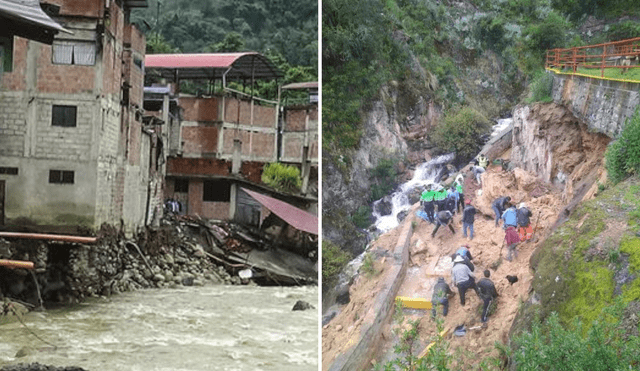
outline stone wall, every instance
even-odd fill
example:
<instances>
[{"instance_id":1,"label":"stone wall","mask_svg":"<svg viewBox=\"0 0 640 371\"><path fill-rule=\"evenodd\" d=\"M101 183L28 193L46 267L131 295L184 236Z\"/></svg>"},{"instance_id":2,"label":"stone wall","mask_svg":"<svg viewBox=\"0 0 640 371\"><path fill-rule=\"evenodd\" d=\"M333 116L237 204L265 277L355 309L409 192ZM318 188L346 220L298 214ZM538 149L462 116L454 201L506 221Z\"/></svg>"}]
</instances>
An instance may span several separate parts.
<instances>
[{"instance_id":1,"label":"stone wall","mask_svg":"<svg viewBox=\"0 0 640 371\"><path fill-rule=\"evenodd\" d=\"M578 119L586 124L590 130L605 134L612 138L617 137L624 127L626 120L632 116L640 101L640 83L622 82L605 80L579 76L555 75L553 83L553 98L556 103L561 104L568 108Z\"/></svg>"}]
</instances>

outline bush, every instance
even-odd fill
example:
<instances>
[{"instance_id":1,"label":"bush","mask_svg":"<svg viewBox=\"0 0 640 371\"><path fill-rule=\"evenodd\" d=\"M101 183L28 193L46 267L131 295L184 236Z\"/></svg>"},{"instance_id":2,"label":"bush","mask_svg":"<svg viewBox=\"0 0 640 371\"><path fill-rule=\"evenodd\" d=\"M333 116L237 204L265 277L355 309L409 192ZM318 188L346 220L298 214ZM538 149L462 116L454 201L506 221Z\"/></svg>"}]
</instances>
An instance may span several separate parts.
<instances>
[{"instance_id":1,"label":"bush","mask_svg":"<svg viewBox=\"0 0 640 371\"><path fill-rule=\"evenodd\" d=\"M526 103L530 104L536 102L543 102L547 103L553 101L552 94L553 78L553 74L547 73L543 70L539 70L534 76L530 85L530 96L526 99Z\"/></svg>"},{"instance_id":2,"label":"bush","mask_svg":"<svg viewBox=\"0 0 640 371\"><path fill-rule=\"evenodd\" d=\"M280 191L291 192L299 192L302 181L300 175L300 171L296 166L286 165L279 163L269 163L264 166L261 178L262 182Z\"/></svg>"},{"instance_id":3,"label":"bush","mask_svg":"<svg viewBox=\"0 0 640 371\"><path fill-rule=\"evenodd\" d=\"M585 336L585 328L577 317L572 324L566 328L561 325L557 313L552 313L544 324L537 322L533 324L531 330L518 336L514 340L516 348L512 355L512 360L517 366L517 370L617 370L636 369L640 363L640 355L636 352L640 343L637 336L626 335L620 324L620 313L614 314L615 309L609 308L605 311L614 316L605 315L592 323Z\"/></svg>"},{"instance_id":4,"label":"bush","mask_svg":"<svg viewBox=\"0 0 640 371\"><path fill-rule=\"evenodd\" d=\"M634 114L626 123L618 139L610 143L605 154L606 164L609 179L616 184L632 175L640 173L640 110L637 108Z\"/></svg>"},{"instance_id":5,"label":"bush","mask_svg":"<svg viewBox=\"0 0 640 371\"><path fill-rule=\"evenodd\" d=\"M479 151L482 144L481 137L489 132L491 127L491 122L480 113L472 108L468 107L464 107L458 111L445 117L444 121L436 126L434 130L431 138L439 153L445 153L454 152L458 161L464 161L471 158Z\"/></svg>"},{"instance_id":6,"label":"bush","mask_svg":"<svg viewBox=\"0 0 640 371\"><path fill-rule=\"evenodd\" d=\"M377 166L372 170L371 177L372 182L371 191L371 200L377 200L389 194L396 185L396 179L397 173L394 165L396 161L394 159L384 158L379 161Z\"/></svg>"},{"instance_id":7,"label":"bush","mask_svg":"<svg viewBox=\"0 0 640 371\"><path fill-rule=\"evenodd\" d=\"M322 275L323 283L328 283L332 281L349 261L353 259L351 254L342 250L334 244L326 240L322 240Z\"/></svg>"},{"instance_id":8,"label":"bush","mask_svg":"<svg viewBox=\"0 0 640 371\"><path fill-rule=\"evenodd\" d=\"M351 221L358 227L363 229L367 228L371 225L373 221L372 214L372 209L368 205L364 205L359 207L357 211L351 216Z\"/></svg>"}]
</instances>

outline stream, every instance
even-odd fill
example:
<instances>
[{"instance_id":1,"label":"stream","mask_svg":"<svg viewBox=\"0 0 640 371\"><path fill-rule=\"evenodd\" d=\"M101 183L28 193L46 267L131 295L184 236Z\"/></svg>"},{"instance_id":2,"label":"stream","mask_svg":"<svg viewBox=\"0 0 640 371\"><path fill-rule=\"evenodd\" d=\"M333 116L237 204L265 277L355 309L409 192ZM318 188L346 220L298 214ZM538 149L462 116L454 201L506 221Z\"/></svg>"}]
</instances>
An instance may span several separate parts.
<instances>
[{"instance_id":1,"label":"stream","mask_svg":"<svg viewBox=\"0 0 640 371\"><path fill-rule=\"evenodd\" d=\"M212 285L200 287L180 287L173 289L151 289L125 293L106 298L91 298L76 307L28 313L24 318L28 330L19 321L0 326L0 366L34 362L57 366L77 366L89 370L281 370L317 370L319 353L318 309L291 311L296 301L303 300L318 308L318 286L286 287L273 287ZM31 333L28 329L54 346L46 344ZM19 351L26 352L27 356L15 357Z\"/></svg>"}]
</instances>

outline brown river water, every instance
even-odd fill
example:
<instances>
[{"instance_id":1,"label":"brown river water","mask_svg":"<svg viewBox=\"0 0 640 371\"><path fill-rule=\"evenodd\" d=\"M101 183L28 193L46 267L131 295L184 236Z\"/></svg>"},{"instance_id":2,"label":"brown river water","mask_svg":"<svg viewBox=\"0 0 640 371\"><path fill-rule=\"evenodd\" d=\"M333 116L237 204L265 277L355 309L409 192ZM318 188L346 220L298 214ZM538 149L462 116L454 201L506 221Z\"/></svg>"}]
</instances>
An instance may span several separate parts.
<instances>
[{"instance_id":1,"label":"brown river water","mask_svg":"<svg viewBox=\"0 0 640 371\"><path fill-rule=\"evenodd\" d=\"M0 326L0 366L34 362L57 366L79 366L88 371L107 370L175 370L317 370L319 353L318 286L288 287L224 286L206 286L142 290L118 295L107 298L92 298L72 308L58 309L29 313L24 317L25 327L20 321ZM317 308L304 311L291 311L297 299L305 301ZM38 338L39 337L55 346L48 345ZM17 357L19 352L27 355Z\"/></svg>"}]
</instances>

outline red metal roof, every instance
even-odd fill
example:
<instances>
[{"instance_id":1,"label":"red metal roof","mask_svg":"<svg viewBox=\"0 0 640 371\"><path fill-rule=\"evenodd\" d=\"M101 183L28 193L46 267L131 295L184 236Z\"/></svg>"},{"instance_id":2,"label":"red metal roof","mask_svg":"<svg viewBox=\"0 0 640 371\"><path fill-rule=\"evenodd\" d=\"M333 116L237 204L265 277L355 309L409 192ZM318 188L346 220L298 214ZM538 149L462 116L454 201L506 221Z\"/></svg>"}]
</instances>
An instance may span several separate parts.
<instances>
[{"instance_id":1,"label":"red metal roof","mask_svg":"<svg viewBox=\"0 0 640 371\"><path fill-rule=\"evenodd\" d=\"M265 195L242 188L242 190L246 192L260 203L286 222L295 228L299 230L318 235L318 218L314 215L291 205L287 203Z\"/></svg>"},{"instance_id":2,"label":"red metal roof","mask_svg":"<svg viewBox=\"0 0 640 371\"><path fill-rule=\"evenodd\" d=\"M177 70L178 77L182 79L202 79L221 78L226 71L228 78L251 78L266 79L283 77L284 75L268 58L257 52L242 52L238 53L209 53L187 54L148 54L145 58L145 68L159 71L166 78L174 78Z\"/></svg>"},{"instance_id":3,"label":"red metal roof","mask_svg":"<svg viewBox=\"0 0 640 371\"><path fill-rule=\"evenodd\" d=\"M245 53L220 53L198 54L150 54L146 56L145 66L149 68L159 67L160 68L228 68L239 58L246 55L256 55L259 53L251 52L247 52Z\"/></svg>"}]
</instances>

